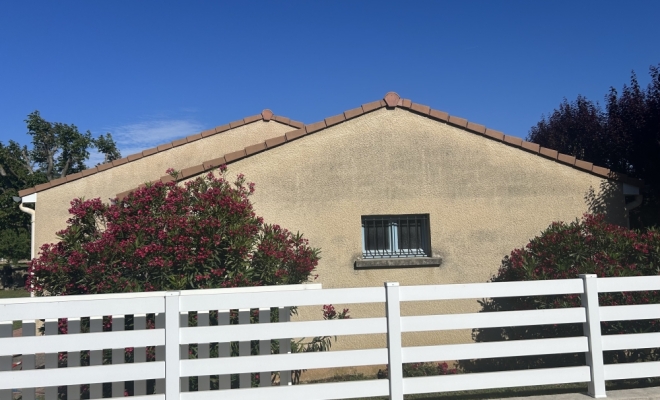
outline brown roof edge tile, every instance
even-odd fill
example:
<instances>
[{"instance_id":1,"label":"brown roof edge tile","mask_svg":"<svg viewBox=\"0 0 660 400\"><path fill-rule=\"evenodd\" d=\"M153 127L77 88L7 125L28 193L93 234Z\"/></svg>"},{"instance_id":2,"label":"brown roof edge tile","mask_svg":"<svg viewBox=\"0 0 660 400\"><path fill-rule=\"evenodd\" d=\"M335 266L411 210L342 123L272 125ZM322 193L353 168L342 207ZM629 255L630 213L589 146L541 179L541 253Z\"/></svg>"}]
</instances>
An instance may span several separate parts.
<instances>
[{"instance_id":1,"label":"brown roof edge tile","mask_svg":"<svg viewBox=\"0 0 660 400\"><path fill-rule=\"evenodd\" d=\"M180 176L181 179L185 179L199 174L204 172L205 170L203 164L201 164L195 166L183 169Z\"/></svg>"},{"instance_id":2,"label":"brown roof edge tile","mask_svg":"<svg viewBox=\"0 0 660 400\"><path fill-rule=\"evenodd\" d=\"M35 193L36 191L34 187L30 188L29 188L21 190L18 191L18 195L21 197L22 197Z\"/></svg>"},{"instance_id":3,"label":"brown roof edge tile","mask_svg":"<svg viewBox=\"0 0 660 400\"><path fill-rule=\"evenodd\" d=\"M306 125L302 122L293 120L290 120L289 123L290 126L294 127L299 129L304 127Z\"/></svg>"},{"instance_id":4,"label":"brown roof edge tile","mask_svg":"<svg viewBox=\"0 0 660 400\"><path fill-rule=\"evenodd\" d=\"M172 142L172 146L175 147L177 147L183 145L187 143L187 139L185 138L181 139L179 139Z\"/></svg>"},{"instance_id":5,"label":"brown roof edge tile","mask_svg":"<svg viewBox=\"0 0 660 400\"><path fill-rule=\"evenodd\" d=\"M291 141L301 137L307 134L307 133L304 128L303 128L288 132L285 135L287 141Z\"/></svg>"},{"instance_id":6,"label":"brown roof edge tile","mask_svg":"<svg viewBox=\"0 0 660 400\"><path fill-rule=\"evenodd\" d=\"M389 92L384 96L384 100L388 108L392 108L396 107L400 99L400 96L395 92Z\"/></svg>"},{"instance_id":7,"label":"brown roof edge tile","mask_svg":"<svg viewBox=\"0 0 660 400\"><path fill-rule=\"evenodd\" d=\"M586 171L591 172L593 168L593 163L582 160L576 159L575 163L575 167Z\"/></svg>"},{"instance_id":8,"label":"brown roof edge tile","mask_svg":"<svg viewBox=\"0 0 660 400\"><path fill-rule=\"evenodd\" d=\"M91 175L92 175L98 172L98 171L97 167L93 167L82 171L83 178L84 177Z\"/></svg>"},{"instance_id":9,"label":"brown roof edge tile","mask_svg":"<svg viewBox=\"0 0 660 400\"><path fill-rule=\"evenodd\" d=\"M158 149L156 148L153 148L149 149L142 151L143 156L149 156L158 152Z\"/></svg>"},{"instance_id":10,"label":"brown roof edge tile","mask_svg":"<svg viewBox=\"0 0 660 400\"><path fill-rule=\"evenodd\" d=\"M264 109L261 114L262 119L265 121L270 121L274 114L273 113L270 109Z\"/></svg>"},{"instance_id":11,"label":"brown roof edge tile","mask_svg":"<svg viewBox=\"0 0 660 400\"><path fill-rule=\"evenodd\" d=\"M481 134L485 134L486 128L484 125L482 125L471 122L468 121L466 128L470 131Z\"/></svg>"},{"instance_id":12,"label":"brown roof edge tile","mask_svg":"<svg viewBox=\"0 0 660 400\"><path fill-rule=\"evenodd\" d=\"M539 153L540 149L540 145L538 144L526 141L523 141L522 144L522 148L528 151L535 153Z\"/></svg>"},{"instance_id":13,"label":"brown roof edge tile","mask_svg":"<svg viewBox=\"0 0 660 400\"><path fill-rule=\"evenodd\" d=\"M157 150L158 152L170 149L171 147L172 149L172 143L168 143L166 144L165 144L157 146Z\"/></svg>"},{"instance_id":14,"label":"brown roof edge tile","mask_svg":"<svg viewBox=\"0 0 660 400\"><path fill-rule=\"evenodd\" d=\"M66 176L66 181L69 182L82 178L83 176L82 172L77 172L79 173L70 174ZM39 189L36 190L39 191Z\"/></svg>"},{"instance_id":15,"label":"brown roof edge tile","mask_svg":"<svg viewBox=\"0 0 660 400\"><path fill-rule=\"evenodd\" d=\"M165 175L161 177L160 180L162 183L166 183L170 182L175 181L175 178L173 176L169 175Z\"/></svg>"},{"instance_id":16,"label":"brown roof edge tile","mask_svg":"<svg viewBox=\"0 0 660 400\"><path fill-rule=\"evenodd\" d=\"M261 114L257 115L255 115L244 118L244 121L246 124L254 122L261 120L263 120L263 118Z\"/></svg>"},{"instance_id":17,"label":"brown roof edge tile","mask_svg":"<svg viewBox=\"0 0 660 400\"><path fill-rule=\"evenodd\" d=\"M594 165L592 168L592 173L604 177L609 177L611 172L608 168L606 168Z\"/></svg>"},{"instance_id":18,"label":"brown roof edge tile","mask_svg":"<svg viewBox=\"0 0 660 400\"><path fill-rule=\"evenodd\" d=\"M278 122L283 123L288 125L290 123L290 119L289 118L276 115L273 115L272 119Z\"/></svg>"},{"instance_id":19,"label":"brown roof edge tile","mask_svg":"<svg viewBox=\"0 0 660 400\"><path fill-rule=\"evenodd\" d=\"M45 183L41 184L35 186L35 191L39 192L40 191L50 188L52 186L50 181Z\"/></svg>"},{"instance_id":20,"label":"brown roof edge tile","mask_svg":"<svg viewBox=\"0 0 660 400\"><path fill-rule=\"evenodd\" d=\"M203 131L200 133L202 137L206 137L214 135L217 133L216 128L213 128Z\"/></svg>"},{"instance_id":21,"label":"brown roof edge tile","mask_svg":"<svg viewBox=\"0 0 660 400\"><path fill-rule=\"evenodd\" d=\"M364 112L361 106L353 109L345 111L344 114L346 120L356 117L363 114Z\"/></svg>"},{"instance_id":22,"label":"brown roof edge tile","mask_svg":"<svg viewBox=\"0 0 660 400\"><path fill-rule=\"evenodd\" d=\"M466 119L455 116L449 116L448 121L450 124L465 128L467 126L467 122L468 122Z\"/></svg>"},{"instance_id":23,"label":"brown roof edge tile","mask_svg":"<svg viewBox=\"0 0 660 400\"><path fill-rule=\"evenodd\" d=\"M224 156L211 160L207 161L202 164L205 170L208 170L219 167L222 165L226 164L226 161Z\"/></svg>"},{"instance_id":24,"label":"brown roof edge tile","mask_svg":"<svg viewBox=\"0 0 660 400\"><path fill-rule=\"evenodd\" d=\"M122 159L114 160L112 162L113 167L115 167L121 165L122 165L128 162L128 159L126 158L120 158ZM171 144L170 145L171 147Z\"/></svg>"},{"instance_id":25,"label":"brown roof edge tile","mask_svg":"<svg viewBox=\"0 0 660 400\"><path fill-rule=\"evenodd\" d=\"M409 109L412 105L412 101L409 99L401 99L400 102L401 104L399 105L400 107Z\"/></svg>"},{"instance_id":26,"label":"brown roof edge tile","mask_svg":"<svg viewBox=\"0 0 660 400\"><path fill-rule=\"evenodd\" d=\"M264 142L245 147L245 151L247 156L258 153L266 149L266 145L265 142Z\"/></svg>"},{"instance_id":27,"label":"brown roof edge tile","mask_svg":"<svg viewBox=\"0 0 660 400\"><path fill-rule=\"evenodd\" d=\"M520 138L514 136L508 135L504 135L504 142L518 147L522 147L522 143L524 141Z\"/></svg>"},{"instance_id":28,"label":"brown roof edge tile","mask_svg":"<svg viewBox=\"0 0 660 400\"><path fill-rule=\"evenodd\" d=\"M362 105L362 108L365 113L373 111L380 108L384 106L384 101L380 100L368 103Z\"/></svg>"},{"instance_id":29,"label":"brown roof edge tile","mask_svg":"<svg viewBox=\"0 0 660 400\"><path fill-rule=\"evenodd\" d=\"M111 162L107 163L101 164L96 167L99 172L112 168L113 166Z\"/></svg>"},{"instance_id":30,"label":"brown roof edge tile","mask_svg":"<svg viewBox=\"0 0 660 400\"><path fill-rule=\"evenodd\" d=\"M340 123L346 120L346 118L343 113L330 117L329 117L324 120L327 127Z\"/></svg>"},{"instance_id":31,"label":"brown roof edge tile","mask_svg":"<svg viewBox=\"0 0 660 400\"><path fill-rule=\"evenodd\" d=\"M264 142L268 149L269 148L275 147L282 144L286 142L286 140L287 140L285 135L281 135L283 136L280 136L268 139Z\"/></svg>"},{"instance_id":32,"label":"brown roof edge tile","mask_svg":"<svg viewBox=\"0 0 660 400\"><path fill-rule=\"evenodd\" d=\"M225 153L224 159L225 157L226 163L229 163L243 158L247 155L244 149L230 153L226 154Z\"/></svg>"},{"instance_id":33,"label":"brown roof edge tile","mask_svg":"<svg viewBox=\"0 0 660 400\"><path fill-rule=\"evenodd\" d=\"M134 189L119 193L116 195L117 199L121 201L122 200L126 197L131 193L135 190Z\"/></svg>"},{"instance_id":34,"label":"brown roof edge tile","mask_svg":"<svg viewBox=\"0 0 660 400\"><path fill-rule=\"evenodd\" d=\"M194 141L202 139L202 134L200 133L192 135L186 137L188 143L190 143Z\"/></svg>"},{"instance_id":35,"label":"brown roof edge tile","mask_svg":"<svg viewBox=\"0 0 660 400\"><path fill-rule=\"evenodd\" d=\"M573 166L575 165L576 158L572 156L561 153L559 153L557 159L559 162Z\"/></svg>"},{"instance_id":36,"label":"brown roof edge tile","mask_svg":"<svg viewBox=\"0 0 660 400\"><path fill-rule=\"evenodd\" d=\"M235 121L234 121L229 124L230 128L233 129L240 126L244 125L245 123L243 119Z\"/></svg>"},{"instance_id":37,"label":"brown roof edge tile","mask_svg":"<svg viewBox=\"0 0 660 400\"><path fill-rule=\"evenodd\" d=\"M306 132L309 134L326 128L326 124L325 121L320 121L315 123L307 125L305 127ZM287 138L288 140L288 135Z\"/></svg>"},{"instance_id":38,"label":"brown roof edge tile","mask_svg":"<svg viewBox=\"0 0 660 400\"><path fill-rule=\"evenodd\" d=\"M429 113L429 116L435 119L447 122L449 118L449 114L445 112L437 110L431 109Z\"/></svg>"},{"instance_id":39,"label":"brown roof edge tile","mask_svg":"<svg viewBox=\"0 0 660 400\"><path fill-rule=\"evenodd\" d=\"M135 153L137 154L128 155L130 156L126 157L129 162L132 161L145 157L144 156L142 153Z\"/></svg>"},{"instance_id":40,"label":"brown roof edge tile","mask_svg":"<svg viewBox=\"0 0 660 400\"><path fill-rule=\"evenodd\" d=\"M485 129L484 135L491 138L499 141L503 141L504 139L504 135L502 132L488 128Z\"/></svg>"},{"instance_id":41,"label":"brown roof edge tile","mask_svg":"<svg viewBox=\"0 0 660 400\"><path fill-rule=\"evenodd\" d=\"M555 150L547 148L541 146L540 149L539 153L544 156L555 160L557 159L559 153Z\"/></svg>"},{"instance_id":42,"label":"brown roof edge tile","mask_svg":"<svg viewBox=\"0 0 660 400\"><path fill-rule=\"evenodd\" d=\"M412 103L411 108L411 110L424 115L428 115L431 109L430 107L425 105L416 103Z\"/></svg>"}]
</instances>

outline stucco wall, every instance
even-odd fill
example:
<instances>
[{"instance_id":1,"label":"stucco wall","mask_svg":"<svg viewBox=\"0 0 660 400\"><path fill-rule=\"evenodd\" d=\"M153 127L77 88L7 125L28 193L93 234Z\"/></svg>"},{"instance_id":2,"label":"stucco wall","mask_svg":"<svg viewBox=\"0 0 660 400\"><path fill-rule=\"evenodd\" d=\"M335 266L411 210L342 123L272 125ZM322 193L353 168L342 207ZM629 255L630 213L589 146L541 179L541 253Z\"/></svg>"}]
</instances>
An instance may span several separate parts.
<instances>
[{"instance_id":1,"label":"stucco wall","mask_svg":"<svg viewBox=\"0 0 660 400\"><path fill-rule=\"evenodd\" d=\"M42 244L56 241L56 232L65 228L70 201L75 198L82 197L89 199L99 197L104 201L115 197L118 193L135 188L142 183L161 178L169 167L179 170L200 164L205 161L219 157L225 154L285 133L296 128L273 121L257 121L233 129L136 160L38 193L38 200L36 206L36 246L37 252Z\"/></svg>"},{"instance_id":2,"label":"stucco wall","mask_svg":"<svg viewBox=\"0 0 660 400\"><path fill-rule=\"evenodd\" d=\"M594 190L597 198L602 187L608 184L603 179L527 152L397 108L393 110L382 109L231 164L229 173L244 173L248 180L257 183L253 200L258 214L266 220L305 234L314 246L322 249L318 280L324 288L380 286L386 281L397 281L404 285L485 282L497 271L503 257L513 249L524 245L554 221L571 221L590 210L589 191ZM430 213L432 255L444 258L442 267L354 270L353 263L361 254L361 216L375 214L409 214ZM476 300L466 301L404 304L402 314L475 312L479 309ZM403 335L403 345L415 345L470 341L470 331ZM380 347L385 344L384 335L375 337L357 336L341 338L332 348ZM609 208L611 221L625 225L621 187L614 183L615 193L604 199ZM355 317L384 316L383 305L347 305ZM300 318L319 319L322 312L318 308L301 310Z\"/></svg>"}]
</instances>

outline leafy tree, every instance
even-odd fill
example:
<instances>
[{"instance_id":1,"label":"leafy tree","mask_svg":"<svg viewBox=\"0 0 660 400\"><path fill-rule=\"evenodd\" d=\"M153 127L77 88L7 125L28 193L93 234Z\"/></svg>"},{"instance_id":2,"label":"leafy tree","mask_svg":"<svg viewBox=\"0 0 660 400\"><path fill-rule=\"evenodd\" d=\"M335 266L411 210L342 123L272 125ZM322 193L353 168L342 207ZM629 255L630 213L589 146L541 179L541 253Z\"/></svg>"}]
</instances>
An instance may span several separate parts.
<instances>
[{"instance_id":1,"label":"leafy tree","mask_svg":"<svg viewBox=\"0 0 660 400\"><path fill-rule=\"evenodd\" d=\"M603 215L585 215L583 219L568 223L554 223L524 247L513 250L509 256L505 257L497 274L492 278L492 282L524 281L577 278L579 274L594 273L599 277L639 276L660 274L660 231L652 228L644 231L633 230L606 223ZM460 365L465 370L476 372L507 369L520 369L577 365L584 365L584 353L460 361ZM510 327L474 329L473 340L480 342L577 336L583 335L581 323L554 325ZM580 295L558 295L487 299L481 301L482 312L581 307ZM600 306L660 303L660 293L654 292L603 293L598 296ZM602 322L601 327L603 335L625 333L660 332L660 320ZM605 363L615 363L658 360L660 355L654 348L619 351L608 351L604 353Z\"/></svg>"},{"instance_id":2,"label":"leafy tree","mask_svg":"<svg viewBox=\"0 0 660 400\"><path fill-rule=\"evenodd\" d=\"M112 204L105 204L99 199L73 200L67 228L58 233L59 243L43 245L39 257L32 261L30 269L34 277L27 285L33 284L37 294L60 295L191 289L303 283L307 281L318 262L318 250L310 247L302 235L292 233L277 225L265 224L262 218L255 215L249 196L254 192L254 185L246 183L242 174L233 182L226 181L223 167L219 178L210 173L181 185L160 182L141 188Z\"/></svg>"},{"instance_id":3,"label":"leafy tree","mask_svg":"<svg viewBox=\"0 0 660 400\"><path fill-rule=\"evenodd\" d=\"M105 157L104 163L122 157L110 134L102 135L96 139L92 137L90 132L80 133L75 125L48 122L42 118L38 111L29 114L25 121L31 138L31 149L12 140L6 146L0 141L0 257L13 261L30 257L30 217L19 210L12 197L18 196L18 190L27 188L86 169L85 161L89 158L89 148L97 148Z\"/></svg>"},{"instance_id":4,"label":"leafy tree","mask_svg":"<svg viewBox=\"0 0 660 400\"><path fill-rule=\"evenodd\" d=\"M638 227L660 225L660 143L660 65L650 67L651 82L645 89L641 88L633 72L629 86L625 84L620 94L615 88L611 88L605 99L605 109L582 96L571 102L565 99L558 108L531 128L527 140L594 163L608 168L613 171L626 174L643 180L646 185L644 189L645 200L641 208L633 210L633 224Z\"/></svg>"}]
</instances>

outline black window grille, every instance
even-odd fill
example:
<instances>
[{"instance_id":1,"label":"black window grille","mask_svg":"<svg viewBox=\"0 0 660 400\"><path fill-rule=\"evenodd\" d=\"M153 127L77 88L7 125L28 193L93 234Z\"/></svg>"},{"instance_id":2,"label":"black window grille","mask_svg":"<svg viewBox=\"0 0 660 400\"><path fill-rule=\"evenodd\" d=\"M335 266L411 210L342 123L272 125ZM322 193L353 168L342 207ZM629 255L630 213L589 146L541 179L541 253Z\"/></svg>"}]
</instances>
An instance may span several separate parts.
<instances>
[{"instance_id":1,"label":"black window grille","mask_svg":"<svg viewBox=\"0 0 660 400\"><path fill-rule=\"evenodd\" d=\"M412 214L405 215L362 216L362 226L363 258L416 257L430 257L430 241L429 214Z\"/></svg>"}]
</instances>

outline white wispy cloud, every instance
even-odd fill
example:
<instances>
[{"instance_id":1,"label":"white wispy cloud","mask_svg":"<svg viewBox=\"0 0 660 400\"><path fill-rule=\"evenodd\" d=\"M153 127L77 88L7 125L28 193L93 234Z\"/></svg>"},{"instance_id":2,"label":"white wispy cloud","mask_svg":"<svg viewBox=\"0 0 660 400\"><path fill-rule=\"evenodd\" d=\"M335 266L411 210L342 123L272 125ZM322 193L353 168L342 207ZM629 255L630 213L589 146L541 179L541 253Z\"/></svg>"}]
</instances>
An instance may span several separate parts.
<instances>
[{"instance_id":1,"label":"white wispy cloud","mask_svg":"<svg viewBox=\"0 0 660 400\"><path fill-rule=\"evenodd\" d=\"M194 134L203 130L203 126L195 120L172 119L174 120L152 120L115 127L107 130L112 135L123 157L140 152L146 149ZM94 155L92 154L90 158L90 165Z\"/></svg>"}]
</instances>

